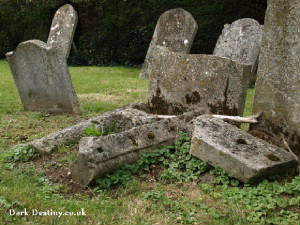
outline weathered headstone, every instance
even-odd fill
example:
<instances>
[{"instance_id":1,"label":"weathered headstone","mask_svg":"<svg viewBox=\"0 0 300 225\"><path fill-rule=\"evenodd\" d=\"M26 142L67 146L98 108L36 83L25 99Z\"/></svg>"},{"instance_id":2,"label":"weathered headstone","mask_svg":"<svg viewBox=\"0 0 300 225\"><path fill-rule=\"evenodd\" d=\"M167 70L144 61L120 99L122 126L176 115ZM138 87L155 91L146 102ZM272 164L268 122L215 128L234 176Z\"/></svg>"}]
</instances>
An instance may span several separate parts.
<instances>
[{"instance_id":1,"label":"weathered headstone","mask_svg":"<svg viewBox=\"0 0 300 225\"><path fill-rule=\"evenodd\" d=\"M67 59L72 41L77 19L77 15L71 5L67 5L60 8L57 12L53 22L53 26L50 32L49 39L47 44L38 40L32 40L20 43L14 52L10 52L6 54L21 100L25 110L33 110L60 113L66 112L71 113L79 113L79 108L76 93L75 93L67 65ZM67 21L65 24L64 19Z\"/></svg>"},{"instance_id":2,"label":"weathered headstone","mask_svg":"<svg viewBox=\"0 0 300 225\"><path fill-rule=\"evenodd\" d=\"M71 5L67 4L63 6L55 13L54 19L53 17L52 23L49 34L47 44L48 46L57 47L61 48L66 59L67 58L68 58L72 43L78 19L77 13Z\"/></svg>"},{"instance_id":3,"label":"weathered headstone","mask_svg":"<svg viewBox=\"0 0 300 225\"><path fill-rule=\"evenodd\" d=\"M260 111L264 113L260 121L257 125L252 125L250 129L256 129L276 135L281 136L281 132L285 136L290 146L299 151L300 143L300 51L300 1L296 0L281 1L269 0L265 20L258 71L258 77L256 82L256 86L253 109L253 115Z\"/></svg>"},{"instance_id":4,"label":"weathered headstone","mask_svg":"<svg viewBox=\"0 0 300 225\"><path fill-rule=\"evenodd\" d=\"M139 77L148 78L149 76L149 72L151 69L152 65L150 61L153 56L153 51L156 46L159 45L166 47L170 50L176 52L189 53L195 36L197 31L198 27L197 23L191 14L183 9L179 8L176 9L168 10L160 16L158 21L150 44L148 50L142 70Z\"/></svg>"},{"instance_id":5,"label":"weathered headstone","mask_svg":"<svg viewBox=\"0 0 300 225\"><path fill-rule=\"evenodd\" d=\"M206 115L195 118L194 122L194 130L191 144L190 153L196 157L214 166L218 166L222 168L230 174L242 181L246 183L254 181L257 179L270 175L283 174L293 168L297 168L297 162L293 156L283 149L268 143L260 139L255 137L236 127L219 119L213 118L209 115Z\"/></svg>"},{"instance_id":6,"label":"weathered headstone","mask_svg":"<svg viewBox=\"0 0 300 225\"><path fill-rule=\"evenodd\" d=\"M249 64L253 65L255 62L259 54L262 34L263 26L259 24L256 20L249 18L243 18L245 19L240 19L236 21L231 24L225 24L221 35L220 35L215 47L213 54L222 57L226 57L243 64Z\"/></svg>"},{"instance_id":7,"label":"weathered headstone","mask_svg":"<svg viewBox=\"0 0 300 225\"><path fill-rule=\"evenodd\" d=\"M244 108L246 93L252 74L250 73L251 69L251 65L247 65L239 64L227 58L224 58L213 55L204 55L188 54L173 52L164 47L158 46L153 51L153 56L151 60L152 68L149 72L149 83L147 99L153 113L164 114L179 114L191 107L197 105L208 106L212 113L231 115L242 115Z\"/></svg>"}]
</instances>

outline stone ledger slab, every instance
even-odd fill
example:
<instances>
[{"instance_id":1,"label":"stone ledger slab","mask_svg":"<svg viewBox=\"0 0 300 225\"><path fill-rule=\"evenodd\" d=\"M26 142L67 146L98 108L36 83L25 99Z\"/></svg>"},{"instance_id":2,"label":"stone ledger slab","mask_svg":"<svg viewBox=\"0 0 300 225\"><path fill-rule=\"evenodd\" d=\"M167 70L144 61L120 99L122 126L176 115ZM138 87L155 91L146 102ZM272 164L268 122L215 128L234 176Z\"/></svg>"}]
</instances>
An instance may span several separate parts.
<instances>
[{"instance_id":1,"label":"stone ledger slab","mask_svg":"<svg viewBox=\"0 0 300 225\"><path fill-rule=\"evenodd\" d=\"M226 57L243 64L249 64L253 65L256 61L259 54L260 48L263 29L263 26L259 24L256 20L249 18L244 18L233 22L232 24L225 24L222 33L219 37L214 50L213 54L222 57Z\"/></svg>"},{"instance_id":2,"label":"stone ledger slab","mask_svg":"<svg viewBox=\"0 0 300 225\"><path fill-rule=\"evenodd\" d=\"M140 77L147 78L149 77L149 72L152 66L157 66L151 64L151 58L154 57L153 52L154 48L158 45L166 47L170 50L176 52L189 53L195 36L197 31L198 27L197 23L191 14L183 9L179 8L173 9L167 11L160 16L158 21L150 44L147 53L140 76Z\"/></svg>"},{"instance_id":3,"label":"stone ledger slab","mask_svg":"<svg viewBox=\"0 0 300 225\"><path fill-rule=\"evenodd\" d=\"M229 59L213 55L195 54L187 54L169 51L166 47L158 46L154 49L151 64L154 65L150 71L147 99L151 108L154 113L163 114L177 114L189 107L196 105L205 105L209 107L212 113L230 115L242 115L244 108L246 93L250 80L253 75L251 72L251 65L247 65L239 64Z\"/></svg>"},{"instance_id":4,"label":"stone ledger slab","mask_svg":"<svg viewBox=\"0 0 300 225\"><path fill-rule=\"evenodd\" d=\"M249 134L242 130L219 119L213 118L208 115L196 117L194 124L194 130L191 144L190 153L196 157L207 162L212 165L221 167L236 178L246 183L255 181L255 180L268 175L278 174L287 172L292 168L297 168L297 163L293 157L293 156L283 149L268 143Z\"/></svg>"},{"instance_id":5,"label":"stone ledger slab","mask_svg":"<svg viewBox=\"0 0 300 225\"><path fill-rule=\"evenodd\" d=\"M253 115L261 111L263 114L258 124L251 126L251 129L256 129L277 135L281 138L281 133L285 136L290 146L299 153L300 145L300 55L300 1L296 0L283 1L269 0L265 20L258 71L253 107Z\"/></svg>"}]
</instances>

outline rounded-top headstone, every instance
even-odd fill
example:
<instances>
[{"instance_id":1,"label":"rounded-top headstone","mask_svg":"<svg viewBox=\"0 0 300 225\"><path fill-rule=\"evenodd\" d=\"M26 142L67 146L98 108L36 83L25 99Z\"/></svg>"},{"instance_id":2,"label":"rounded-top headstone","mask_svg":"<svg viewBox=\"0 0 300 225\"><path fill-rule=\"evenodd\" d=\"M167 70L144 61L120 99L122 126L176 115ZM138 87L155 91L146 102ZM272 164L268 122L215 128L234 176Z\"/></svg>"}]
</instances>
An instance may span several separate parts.
<instances>
[{"instance_id":1,"label":"rounded-top headstone","mask_svg":"<svg viewBox=\"0 0 300 225\"><path fill-rule=\"evenodd\" d=\"M152 65L149 64L150 60L153 55L153 51L156 46L163 46L174 52L189 53L195 36L197 31L198 27L197 23L193 17L190 13L181 8L175 8L167 11L160 16L155 29L145 60L140 76L141 77L148 78L150 69Z\"/></svg>"},{"instance_id":2,"label":"rounded-top headstone","mask_svg":"<svg viewBox=\"0 0 300 225\"><path fill-rule=\"evenodd\" d=\"M53 47L58 47L62 50L64 58L68 58L70 51L73 39L74 34L76 29L78 18L77 12L75 10L70 4L66 4L58 9L55 14L53 19L48 38L47 45Z\"/></svg>"},{"instance_id":3,"label":"rounded-top headstone","mask_svg":"<svg viewBox=\"0 0 300 225\"><path fill-rule=\"evenodd\" d=\"M243 18L245 19L240 19L236 21L231 24L225 24L221 35L220 35L215 47L213 54L222 57L230 58L231 60L236 61L243 64L249 64L253 65L255 62L259 54L262 35L263 26L259 24L256 20L249 18Z\"/></svg>"}]
</instances>

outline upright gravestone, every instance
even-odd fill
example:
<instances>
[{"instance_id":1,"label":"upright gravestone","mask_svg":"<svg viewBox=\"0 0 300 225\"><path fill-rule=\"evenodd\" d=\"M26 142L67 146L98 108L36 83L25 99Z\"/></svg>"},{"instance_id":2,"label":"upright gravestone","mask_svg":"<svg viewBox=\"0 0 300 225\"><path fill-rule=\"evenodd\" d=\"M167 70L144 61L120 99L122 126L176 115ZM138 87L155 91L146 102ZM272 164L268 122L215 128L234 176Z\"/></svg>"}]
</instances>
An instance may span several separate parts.
<instances>
[{"instance_id":1,"label":"upright gravestone","mask_svg":"<svg viewBox=\"0 0 300 225\"><path fill-rule=\"evenodd\" d=\"M10 52L6 54L21 100L25 110L33 110L60 113L66 112L71 113L79 113L77 97L73 87L67 64L67 59L72 41L73 36L77 21L77 14L71 5L64 5L57 11L53 21L47 44L38 40L32 40L20 43L14 52Z\"/></svg>"},{"instance_id":2,"label":"upright gravestone","mask_svg":"<svg viewBox=\"0 0 300 225\"><path fill-rule=\"evenodd\" d=\"M259 54L262 34L263 26L259 24L256 20L249 18L245 18L236 21L231 24L225 24L221 35L220 35L215 47L213 54L222 57L226 57L243 64L249 64L253 65L255 62Z\"/></svg>"},{"instance_id":3,"label":"upright gravestone","mask_svg":"<svg viewBox=\"0 0 300 225\"><path fill-rule=\"evenodd\" d=\"M252 125L250 129L257 129L272 133L280 136L284 134L290 145L299 151L300 135L300 44L300 0L294 0L281 1L273 0L269 0L265 20L258 71L258 77L256 82L256 86L253 109L253 114L260 112L264 112L260 121L257 125Z\"/></svg>"},{"instance_id":4,"label":"upright gravestone","mask_svg":"<svg viewBox=\"0 0 300 225\"><path fill-rule=\"evenodd\" d=\"M153 56L153 52L154 48L158 45L166 47L170 50L174 52L189 53L195 36L197 31L198 27L197 23L191 14L183 9L179 8L176 9L168 10L160 16L158 21L150 44L148 50L142 70L139 77L148 78L149 76L149 72L151 69L151 59Z\"/></svg>"}]
</instances>

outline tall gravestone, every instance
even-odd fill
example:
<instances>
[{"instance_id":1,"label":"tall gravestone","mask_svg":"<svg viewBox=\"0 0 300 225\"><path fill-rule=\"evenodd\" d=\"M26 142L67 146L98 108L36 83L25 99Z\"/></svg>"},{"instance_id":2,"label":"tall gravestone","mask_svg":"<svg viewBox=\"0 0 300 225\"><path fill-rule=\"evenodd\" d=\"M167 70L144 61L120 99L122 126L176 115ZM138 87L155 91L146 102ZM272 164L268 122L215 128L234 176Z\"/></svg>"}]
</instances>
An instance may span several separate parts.
<instances>
[{"instance_id":1,"label":"tall gravestone","mask_svg":"<svg viewBox=\"0 0 300 225\"><path fill-rule=\"evenodd\" d=\"M263 26L259 24L256 20L249 18L243 18L245 19L240 19L236 21L231 24L225 24L222 33L219 37L214 50L213 54L222 57L226 57L243 64L254 64L259 54L262 35Z\"/></svg>"},{"instance_id":2,"label":"tall gravestone","mask_svg":"<svg viewBox=\"0 0 300 225\"><path fill-rule=\"evenodd\" d=\"M263 112L262 117L257 125L252 125L250 129L257 129L277 135L284 134L290 145L299 151L300 135L300 44L300 0L294 0L280 1L274 0L269 0L265 20L258 71L258 77L256 82L256 86L253 109L253 114L259 112Z\"/></svg>"},{"instance_id":3,"label":"tall gravestone","mask_svg":"<svg viewBox=\"0 0 300 225\"><path fill-rule=\"evenodd\" d=\"M71 5L68 4L61 7L55 14L50 31L47 44L38 40L31 40L19 44L14 52L10 52L6 54L21 100L25 110L33 110L60 113L66 112L71 113L79 113L79 108L76 94L73 87L67 64L67 59L72 41L77 22L77 14Z\"/></svg>"},{"instance_id":4,"label":"tall gravestone","mask_svg":"<svg viewBox=\"0 0 300 225\"><path fill-rule=\"evenodd\" d=\"M158 45L166 47L170 50L174 52L189 53L195 36L197 31L198 27L197 23L191 14L183 9L179 8L173 9L167 11L160 16L158 21L150 44L148 50L142 70L139 77L148 78L149 76L149 72L152 66L151 63L151 59L153 55L154 48Z\"/></svg>"}]
</instances>

